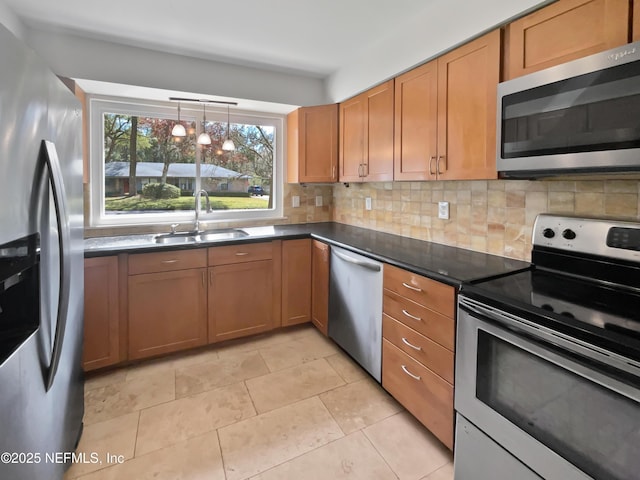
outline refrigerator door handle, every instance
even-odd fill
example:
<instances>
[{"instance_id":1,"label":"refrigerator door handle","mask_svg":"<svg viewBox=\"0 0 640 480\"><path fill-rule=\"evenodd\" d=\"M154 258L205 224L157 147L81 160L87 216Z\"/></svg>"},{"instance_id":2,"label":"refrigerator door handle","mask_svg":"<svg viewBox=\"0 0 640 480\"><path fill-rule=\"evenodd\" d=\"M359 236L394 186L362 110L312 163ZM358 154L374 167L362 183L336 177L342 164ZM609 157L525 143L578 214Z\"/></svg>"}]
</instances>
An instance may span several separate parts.
<instances>
[{"instance_id":1,"label":"refrigerator door handle","mask_svg":"<svg viewBox=\"0 0 640 480\"><path fill-rule=\"evenodd\" d=\"M71 258L69 250L70 240L70 233L69 220L65 201L66 195L62 172L56 149L55 144L49 141L43 140L41 146L41 152L48 168L53 195L58 231L58 244L60 252L60 283L58 305L57 319L51 359L45 382L46 390L49 391L54 382L61 355L68 313L71 281L70 276L71 271L70 264Z\"/></svg>"}]
</instances>

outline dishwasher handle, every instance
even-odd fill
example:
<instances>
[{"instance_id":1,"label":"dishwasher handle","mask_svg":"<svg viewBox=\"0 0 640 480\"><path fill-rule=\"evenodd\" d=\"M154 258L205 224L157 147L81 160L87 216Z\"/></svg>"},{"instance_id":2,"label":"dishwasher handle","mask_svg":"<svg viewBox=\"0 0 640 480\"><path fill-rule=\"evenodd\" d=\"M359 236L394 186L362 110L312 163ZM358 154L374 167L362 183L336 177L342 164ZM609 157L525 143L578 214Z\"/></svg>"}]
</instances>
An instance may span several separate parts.
<instances>
[{"instance_id":1,"label":"dishwasher handle","mask_svg":"<svg viewBox=\"0 0 640 480\"><path fill-rule=\"evenodd\" d=\"M355 259L352 258L339 252L334 249L333 252L337 257L345 261L362 267L377 272L381 271L381 264L371 263Z\"/></svg>"}]
</instances>

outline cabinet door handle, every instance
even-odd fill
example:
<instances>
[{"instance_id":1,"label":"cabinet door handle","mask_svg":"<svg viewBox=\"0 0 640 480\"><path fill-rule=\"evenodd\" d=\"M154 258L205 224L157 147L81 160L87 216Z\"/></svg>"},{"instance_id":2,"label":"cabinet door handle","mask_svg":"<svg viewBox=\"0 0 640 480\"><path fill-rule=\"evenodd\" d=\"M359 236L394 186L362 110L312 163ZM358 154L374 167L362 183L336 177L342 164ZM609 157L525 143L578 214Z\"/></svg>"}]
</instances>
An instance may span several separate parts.
<instances>
[{"instance_id":1,"label":"cabinet door handle","mask_svg":"<svg viewBox=\"0 0 640 480\"><path fill-rule=\"evenodd\" d=\"M333 165L331 171L331 175L332 179L336 179L336 167L337 166Z\"/></svg>"},{"instance_id":2,"label":"cabinet door handle","mask_svg":"<svg viewBox=\"0 0 640 480\"><path fill-rule=\"evenodd\" d=\"M436 156L432 156L430 157L429 166L429 174L432 175L436 175L436 170L435 172L432 168L433 164L437 157Z\"/></svg>"},{"instance_id":3,"label":"cabinet door handle","mask_svg":"<svg viewBox=\"0 0 640 480\"><path fill-rule=\"evenodd\" d=\"M162 260L161 263L166 264L170 264L177 263L178 261L177 259L174 259L170 260Z\"/></svg>"},{"instance_id":4,"label":"cabinet door handle","mask_svg":"<svg viewBox=\"0 0 640 480\"><path fill-rule=\"evenodd\" d=\"M404 344L417 351L422 351L422 348L418 346L416 346L409 342L406 338L402 337L402 341Z\"/></svg>"},{"instance_id":5,"label":"cabinet door handle","mask_svg":"<svg viewBox=\"0 0 640 480\"><path fill-rule=\"evenodd\" d=\"M209 285L212 286L213 284L213 271L210 271L209 276Z\"/></svg>"},{"instance_id":6,"label":"cabinet door handle","mask_svg":"<svg viewBox=\"0 0 640 480\"><path fill-rule=\"evenodd\" d=\"M404 282L403 281L402 285L407 288L417 292L422 292L422 289L417 287L415 287Z\"/></svg>"},{"instance_id":7,"label":"cabinet door handle","mask_svg":"<svg viewBox=\"0 0 640 480\"><path fill-rule=\"evenodd\" d=\"M402 370L408 375L416 380L421 380L421 376L415 375L408 371L408 370L405 365L401 365Z\"/></svg>"},{"instance_id":8,"label":"cabinet door handle","mask_svg":"<svg viewBox=\"0 0 640 480\"><path fill-rule=\"evenodd\" d=\"M202 283L203 289L206 285L206 274L203 270L202 275Z\"/></svg>"},{"instance_id":9,"label":"cabinet door handle","mask_svg":"<svg viewBox=\"0 0 640 480\"><path fill-rule=\"evenodd\" d=\"M444 156L439 156L437 161L436 166L437 173L438 175L442 175L444 172L440 170L440 164L441 160L444 160L445 166L445 172L446 170L446 157Z\"/></svg>"},{"instance_id":10,"label":"cabinet door handle","mask_svg":"<svg viewBox=\"0 0 640 480\"><path fill-rule=\"evenodd\" d=\"M418 321L422 321L423 320L419 317L415 316L411 314L405 310L403 308L402 312L404 315L414 320Z\"/></svg>"},{"instance_id":11,"label":"cabinet door handle","mask_svg":"<svg viewBox=\"0 0 640 480\"><path fill-rule=\"evenodd\" d=\"M249 252L238 252L234 254L237 256L244 256L249 255Z\"/></svg>"},{"instance_id":12,"label":"cabinet door handle","mask_svg":"<svg viewBox=\"0 0 640 480\"><path fill-rule=\"evenodd\" d=\"M363 166L363 177L367 177L369 174L369 167L368 163L364 163ZM365 170L366 168L366 172L365 174Z\"/></svg>"}]
</instances>

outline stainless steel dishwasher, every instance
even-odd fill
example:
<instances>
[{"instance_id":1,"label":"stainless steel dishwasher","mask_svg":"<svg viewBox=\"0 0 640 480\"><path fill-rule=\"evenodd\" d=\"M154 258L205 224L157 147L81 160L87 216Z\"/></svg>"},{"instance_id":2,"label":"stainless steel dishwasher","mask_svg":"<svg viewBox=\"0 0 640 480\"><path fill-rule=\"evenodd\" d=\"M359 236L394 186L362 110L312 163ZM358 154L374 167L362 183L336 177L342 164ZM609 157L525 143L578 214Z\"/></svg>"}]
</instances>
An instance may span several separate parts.
<instances>
[{"instance_id":1,"label":"stainless steel dishwasher","mask_svg":"<svg viewBox=\"0 0 640 480\"><path fill-rule=\"evenodd\" d=\"M331 251L329 309L328 335L380 383L381 380L382 315L383 281L383 264L341 248L332 246Z\"/></svg>"}]
</instances>

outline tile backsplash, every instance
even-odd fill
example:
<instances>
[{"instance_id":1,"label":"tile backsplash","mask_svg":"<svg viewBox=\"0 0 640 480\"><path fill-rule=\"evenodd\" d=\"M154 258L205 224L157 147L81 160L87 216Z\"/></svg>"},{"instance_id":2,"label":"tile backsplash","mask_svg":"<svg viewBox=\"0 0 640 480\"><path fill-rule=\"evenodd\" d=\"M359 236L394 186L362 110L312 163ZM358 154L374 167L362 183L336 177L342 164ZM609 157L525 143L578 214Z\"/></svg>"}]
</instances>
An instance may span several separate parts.
<instances>
[{"instance_id":1,"label":"tile backsplash","mask_svg":"<svg viewBox=\"0 0 640 480\"><path fill-rule=\"evenodd\" d=\"M592 180L568 181L546 180L533 181L520 180L396 182L337 185L333 187L333 221L469 249L530 261L531 235L534 219L540 213L553 213L590 216L605 216L638 221L640 217L640 180ZM438 201L449 201L450 219L438 219ZM372 211L365 210L365 200L369 196L372 200Z\"/></svg>"}]
</instances>

